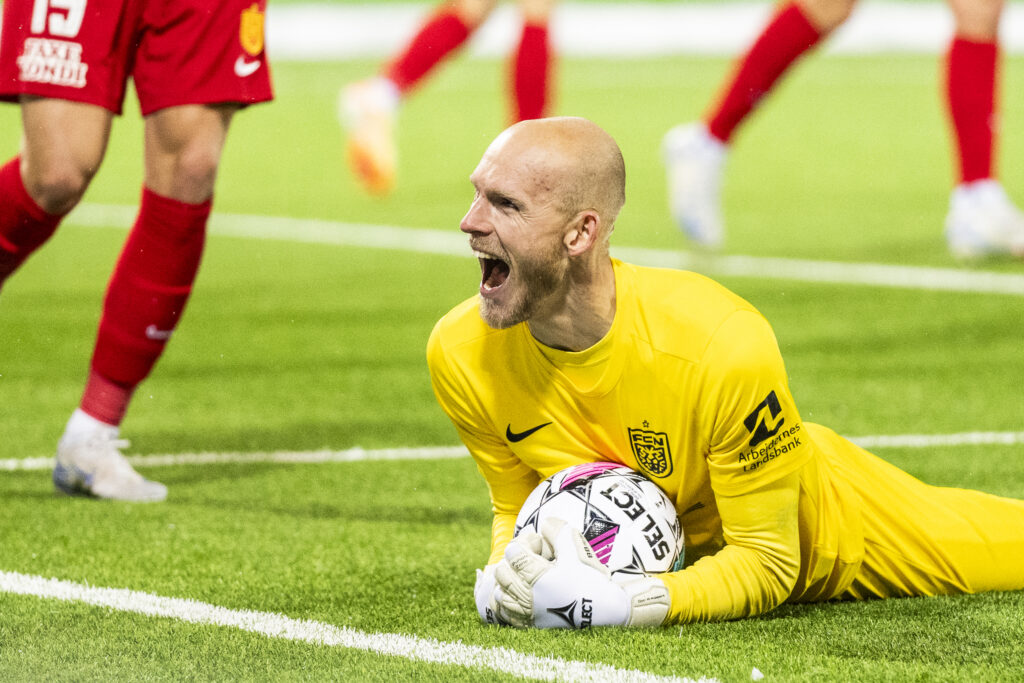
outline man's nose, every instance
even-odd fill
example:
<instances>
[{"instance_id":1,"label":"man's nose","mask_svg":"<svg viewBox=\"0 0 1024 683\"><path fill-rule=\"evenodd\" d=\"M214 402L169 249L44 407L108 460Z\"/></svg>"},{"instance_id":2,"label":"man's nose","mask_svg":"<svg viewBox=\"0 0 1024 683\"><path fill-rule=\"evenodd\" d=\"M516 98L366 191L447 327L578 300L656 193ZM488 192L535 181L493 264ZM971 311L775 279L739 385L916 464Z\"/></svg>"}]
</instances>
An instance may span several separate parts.
<instances>
[{"instance_id":1,"label":"man's nose","mask_svg":"<svg viewBox=\"0 0 1024 683\"><path fill-rule=\"evenodd\" d=\"M484 203L477 199L475 199L460 222L460 230L465 233L470 234L486 234L490 232L490 226L488 221L484 217Z\"/></svg>"}]
</instances>

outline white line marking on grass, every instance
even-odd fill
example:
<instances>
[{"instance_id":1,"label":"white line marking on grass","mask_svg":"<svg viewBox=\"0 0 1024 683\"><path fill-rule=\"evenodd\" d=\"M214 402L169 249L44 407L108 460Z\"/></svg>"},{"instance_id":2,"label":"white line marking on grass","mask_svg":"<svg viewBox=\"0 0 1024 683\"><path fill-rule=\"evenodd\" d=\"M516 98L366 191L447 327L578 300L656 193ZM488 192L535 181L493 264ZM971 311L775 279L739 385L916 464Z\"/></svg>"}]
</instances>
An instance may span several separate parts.
<instances>
[{"instance_id":1,"label":"white line marking on grass","mask_svg":"<svg viewBox=\"0 0 1024 683\"><path fill-rule=\"evenodd\" d=\"M693 683L694 679L660 676L641 671L620 669L604 664L529 655L506 648L485 647L392 633L370 633L310 620L293 619L282 614L231 609L187 599L168 597L126 589L95 587L67 581L11 572L0 571L0 591L85 604L154 617L170 618L191 623L229 627L273 638L358 650L416 661L486 670L520 677L551 681L560 681ZM708 683L714 679L700 678Z\"/></svg>"},{"instance_id":2,"label":"white line marking on grass","mask_svg":"<svg viewBox=\"0 0 1024 683\"><path fill-rule=\"evenodd\" d=\"M745 277L767 279L900 288L923 290L1006 294L1024 297L1024 276L1012 273L917 266L904 266L876 263L859 263L738 255L720 256L633 247L612 248L613 255L639 265L684 269L718 276Z\"/></svg>"},{"instance_id":3,"label":"white line marking on grass","mask_svg":"<svg viewBox=\"0 0 1024 683\"><path fill-rule=\"evenodd\" d=\"M383 461L396 460L430 460L463 458L470 455L464 446L442 447L389 448L365 450L359 447L338 451L324 449L315 451L293 451L177 454L138 456L133 456L128 459L133 465L146 466L167 466L193 464L272 463L316 464L338 462Z\"/></svg>"},{"instance_id":4,"label":"white line marking on grass","mask_svg":"<svg viewBox=\"0 0 1024 683\"><path fill-rule=\"evenodd\" d=\"M140 455L128 456L128 460L133 466L144 467L225 464L272 463L315 464L339 462L458 459L470 456L464 446L438 446L434 447L419 447L372 449L355 448L336 451L330 450L300 451L197 453ZM963 445L1013 445L1024 444L1024 432L964 432L947 434L932 434L876 435L847 437L853 442L864 448L924 448L953 447ZM53 467L53 458L48 457L0 459L0 471L48 470Z\"/></svg>"},{"instance_id":5,"label":"white line marking on grass","mask_svg":"<svg viewBox=\"0 0 1024 683\"><path fill-rule=\"evenodd\" d=\"M136 455L126 457L131 464L138 467L152 467L190 465L270 463L316 464L338 462L354 462L367 461L456 459L470 456L464 446L439 446L431 447L367 449L359 447L341 450L250 452L209 452L174 454ZM32 458L0 460L0 470L37 470L52 469L53 457L33 457Z\"/></svg>"},{"instance_id":6,"label":"white line marking on grass","mask_svg":"<svg viewBox=\"0 0 1024 683\"><path fill-rule=\"evenodd\" d=\"M692 2L678 3L622 2L611 3L559 2L552 19L552 41L559 56L609 56L628 57L683 54L731 55L746 48L768 20L773 8L770 2L748 0L740 2ZM270 5L267 10L267 50L275 60L346 59L354 57L387 57L403 47L432 8L430 3L375 4L367 0L362 4L333 5L325 3ZM829 52L857 54L887 51L933 54L943 51L953 31L952 17L945 7L937 3L874 1L858 5L850 17L821 48ZM515 47L522 19L516 9L507 5L498 8L470 39L467 52L473 56L504 57ZM1017 3L1007 3L1000 31L1003 50L1012 54L1024 49L1023 13Z\"/></svg>"},{"instance_id":7,"label":"white line marking on grass","mask_svg":"<svg viewBox=\"0 0 1024 683\"><path fill-rule=\"evenodd\" d=\"M710 275L901 288L934 291L989 293L1024 296L1024 275L991 271L892 265L875 263L852 263L739 255L705 255L683 251L651 249L638 247L612 247L613 256L640 265L692 270ZM408 251L471 258L466 237L455 229L445 230L351 223L316 219L216 213L211 219L210 230L215 235L255 239ZM67 219L70 224L95 228L126 228L134 221L135 206L89 204L78 207Z\"/></svg>"},{"instance_id":8,"label":"white line marking on grass","mask_svg":"<svg viewBox=\"0 0 1024 683\"><path fill-rule=\"evenodd\" d=\"M965 445L1013 445L1024 444L1024 432L967 432L963 433L927 435L923 434L887 435L850 437L851 441L866 449L873 448L916 448L949 447Z\"/></svg>"}]
</instances>

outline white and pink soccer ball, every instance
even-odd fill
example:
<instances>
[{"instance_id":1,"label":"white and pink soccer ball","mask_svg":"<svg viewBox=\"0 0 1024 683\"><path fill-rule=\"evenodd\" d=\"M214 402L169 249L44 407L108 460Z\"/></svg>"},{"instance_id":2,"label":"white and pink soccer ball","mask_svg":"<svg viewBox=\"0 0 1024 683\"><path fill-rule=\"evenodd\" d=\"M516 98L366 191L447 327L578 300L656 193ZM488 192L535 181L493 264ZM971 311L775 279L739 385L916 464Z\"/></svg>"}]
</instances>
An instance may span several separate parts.
<instances>
[{"instance_id":1,"label":"white and pink soccer ball","mask_svg":"<svg viewBox=\"0 0 1024 683\"><path fill-rule=\"evenodd\" d=\"M549 517L558 518L581 531L599 559L615 576L629 574L639 575L671 571L682 566L683 552L683 534L674 506L662 490L644 475L623 465L607 462L595 462L573 466L558 472L541 482L527 498L516 519L515 536L526 528L538 532L543 521Z\"/></svg>"}]
</instances>

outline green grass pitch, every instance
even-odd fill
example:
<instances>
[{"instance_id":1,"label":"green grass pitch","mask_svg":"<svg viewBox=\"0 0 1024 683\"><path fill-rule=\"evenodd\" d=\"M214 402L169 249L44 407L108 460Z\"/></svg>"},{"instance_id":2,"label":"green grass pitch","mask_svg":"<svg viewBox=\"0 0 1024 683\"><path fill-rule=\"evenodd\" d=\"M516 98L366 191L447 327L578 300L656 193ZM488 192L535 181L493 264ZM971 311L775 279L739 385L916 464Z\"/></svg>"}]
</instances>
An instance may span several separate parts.
<instances>
[{"instance_id":1,"label":"green grass pitch","mask_svg":"<svg viewBox=\"0 0 1024 683\"><path fill-rule=\"evenodd\" d=\"M746 681L756 666L770 680L1018 680L1024 668L1024 593L780 608L763 618L649 631L519 632L481 627L472 606L473 569L486 559L490 516L485 487L470 460L175 466L147 471L171 487L166 504L132 505L56 497L45 470L0 473L0 570L193 599L224 607L272 612L373 632L413 635L676 676ZM433 401L424 361L425 340L436 318L476 289L477 267L469 258L212 236L189 312L152 377L140 387L123 429L135 453L234 452L453 445L457 436ZM730 165L725 195L729 253L953 268L941 233L952 169L936 59L924 57L820 58L803 63L739 137ZM851 435L1021 430L1024 321L1021 297L796 282L780 278L727 277L722 281L758 306L774 324L803 416ZM373 62L275 65L277 102L241 113L233 126L218 184L216 211L454 230L472 195L467 176L506 118L503 62L455 60L408 102L402 113L400 186L386 201L361 196L344 167L333 107L338 85L373 71ZM0 592L0 680L511 680L511 675L304 643ZM0 300L0 459L49 456L84 381L104 288L125 231L68 225L4 288ZM682 244L667 215L658 145L666 128L701 114L730 62L681 57L624 62L564 59L558 63L558 113L588 115L618 137L628 162L628 200L614 236L615 244L675 249ZM1019 445L879 450L881 455L927 481L1024 497L1024 453ZM108 157L85 201L96 204L134 205L139 193L141 124L132 110L116 122ZM1019 203L1024 200L1024 100L1024 59L1010 58L1003 72L1002 178ZM0 150L14 154L19 131L16 107L0 109ZM993 263L984 269L1019 274L1019 264Z\"/></svg>"}]
</instances>

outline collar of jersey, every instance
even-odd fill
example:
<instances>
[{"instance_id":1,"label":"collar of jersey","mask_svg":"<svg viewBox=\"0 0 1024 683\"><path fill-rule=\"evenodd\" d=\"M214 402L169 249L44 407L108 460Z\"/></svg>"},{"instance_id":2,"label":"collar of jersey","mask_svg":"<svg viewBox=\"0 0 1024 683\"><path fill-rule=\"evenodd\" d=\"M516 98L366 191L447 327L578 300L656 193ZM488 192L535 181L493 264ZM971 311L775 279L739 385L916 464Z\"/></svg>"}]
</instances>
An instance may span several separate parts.
<instances>
[{"instance_id":1,"label":"collar of jersey","mask_svg":"<svg viewBox=\"0 0 1024 683\"><path fill-rule=\"evenodd\" d=\"M616 310L614 319L608 333L594 345L581 351L564 351L545 346L534 338L525 324L520 326L522 334L527 337L532 359L539 368L550 376L552 380L567 387L573 392L592 397L606 394L618 383L628 351L624 347L626 326L622 319L632 307L626 303L633 295L631 284L619 261L613 259L616 290Z\"/></svg>"}]
</instances>

